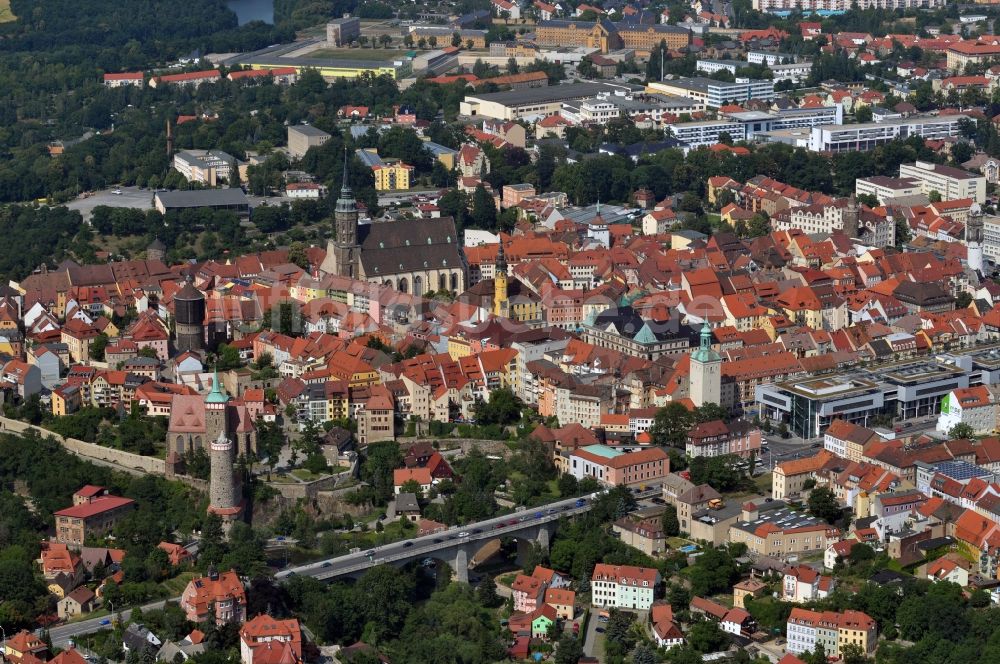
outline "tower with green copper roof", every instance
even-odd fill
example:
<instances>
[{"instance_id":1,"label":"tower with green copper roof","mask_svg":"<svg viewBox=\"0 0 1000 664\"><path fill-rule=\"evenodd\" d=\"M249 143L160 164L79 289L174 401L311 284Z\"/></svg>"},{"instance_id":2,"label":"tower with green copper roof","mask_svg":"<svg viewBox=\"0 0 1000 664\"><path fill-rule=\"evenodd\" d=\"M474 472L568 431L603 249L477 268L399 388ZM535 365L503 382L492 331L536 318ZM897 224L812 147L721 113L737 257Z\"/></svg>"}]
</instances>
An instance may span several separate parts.
<instances>
[{"instance_id":1,"label":"tower with green copper roof","mask_svg":"<svg viewBox=\"0 0 1000 664\"><path fill-rule=\"evenodd\" d=\"M700 407L707 403L720 404L721 392L721 370L722 358L712 347L712 330L706 320L701 331L699 348L692 353L690 361L689 382L689 396L696 407Z\"/></svg>"},{"instance_id":2,"label":"tower with green copper roof","mask_svg":"<svg viewBox=\"0 0 1000 664\"><path fill-rule=\"evenodd\" d=\"M217 370L213 373L212 388L205 398L206 445L219 438L220 434L228 436L230 432L228 425L228 410L227 405L230 398L223 389Z\"/></svg>"}]
</instances>

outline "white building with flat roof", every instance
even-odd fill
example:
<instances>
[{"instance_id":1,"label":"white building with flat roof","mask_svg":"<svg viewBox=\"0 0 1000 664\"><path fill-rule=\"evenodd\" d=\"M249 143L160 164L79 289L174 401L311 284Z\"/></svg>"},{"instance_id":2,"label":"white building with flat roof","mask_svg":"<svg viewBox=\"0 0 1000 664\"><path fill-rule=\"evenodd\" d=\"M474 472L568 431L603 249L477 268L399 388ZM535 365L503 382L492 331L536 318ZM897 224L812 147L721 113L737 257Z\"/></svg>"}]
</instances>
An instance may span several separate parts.
<instances>
[{"instance_id":1,"label":"white building with flat roof","mask_svg":"<svg viewBox=\"0 0 1000 664\"><path fill-rule=\"evenodd\" d=\"M937 139L958 136L961 121L971 119L963 114L933 117L915 117L878 123L834 124L813 127L807 145L810 150L818 152L837 152L866 151L895 140L916 136L926 139Z\"/></svg>"},{"instance_id":2,"label":"white building with flat roof","mask_svg":"<svg viewBox=\"0 0 1000 664\"><path fill-rule=\"evenodd\" d=\"M856 178L856 195L873 195L881 205L885 205L890 199L921 194L922 190L919 182L912 178L896 178L885 176L873 176L866 178Z\"/></svg>"},{"instance_id":3,"label":"white building with flat roof","mask_svg":"<svg viewBox=\"0 0 1000 664\"><path fill-rule=\"evenodd\" d=\"M901 164L899 168L900 177L912 178L920 183L921 191L926 194L936 191L944 201L970 198L981 204L985 203L986 197L986 178L982 174L969 172L959 168L921 161L917 161L912 164Z\"/></svg>"}]
</instances>

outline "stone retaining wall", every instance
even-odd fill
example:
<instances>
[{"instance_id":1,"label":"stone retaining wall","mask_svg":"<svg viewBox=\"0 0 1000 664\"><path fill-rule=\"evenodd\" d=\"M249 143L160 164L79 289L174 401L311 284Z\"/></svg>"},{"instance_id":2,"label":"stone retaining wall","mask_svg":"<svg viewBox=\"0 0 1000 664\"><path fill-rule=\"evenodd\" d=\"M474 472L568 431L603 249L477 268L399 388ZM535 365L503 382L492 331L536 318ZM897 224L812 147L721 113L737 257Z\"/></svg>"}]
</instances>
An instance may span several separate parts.
<instances>
[{"instance_id":1,"label":"stone retaining wall","mask_svg":"<svg viewBox=\"0 0 1000 664\"><path fill-rule=\"evenodd\" d=\"M68 452L87 459L101 461L131 472L151 473L165 475L165 460L154 457L144 456L71 438L65 438L52 431L20 421L0 416L0 432L24 433L29 430L34 430L41 438L52 438L61 444Z\"/></svg>"}]
</instances>

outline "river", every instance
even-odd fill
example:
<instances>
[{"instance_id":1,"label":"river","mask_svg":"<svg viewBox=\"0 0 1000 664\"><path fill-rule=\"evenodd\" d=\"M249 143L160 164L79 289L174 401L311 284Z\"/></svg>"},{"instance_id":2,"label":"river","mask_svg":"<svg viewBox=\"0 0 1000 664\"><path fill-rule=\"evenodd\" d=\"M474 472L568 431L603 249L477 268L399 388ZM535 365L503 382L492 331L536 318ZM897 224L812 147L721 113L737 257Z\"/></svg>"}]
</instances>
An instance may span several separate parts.
<instances>
[{"instance_id":1,"label":"river","mask_svg":"<svg viewBox=\"0 0 1000 664\"><path fill-rule=\"evenodd\" d=\"M239 25L245 24L251 21L258 20L268 23L273 23L273 0L229 0L226 4L231 10L235 12L238 18Z\"/></svg>"}]
</instances>

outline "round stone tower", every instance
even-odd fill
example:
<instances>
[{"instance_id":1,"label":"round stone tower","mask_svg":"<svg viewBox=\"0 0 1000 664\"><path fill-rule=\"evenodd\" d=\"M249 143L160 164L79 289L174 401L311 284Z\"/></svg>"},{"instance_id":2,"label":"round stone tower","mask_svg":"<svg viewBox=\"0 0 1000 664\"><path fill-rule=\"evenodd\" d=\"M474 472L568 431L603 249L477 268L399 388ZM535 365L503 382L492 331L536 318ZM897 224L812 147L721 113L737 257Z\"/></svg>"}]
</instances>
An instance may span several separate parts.
<instances>
[{"instance_id":1,"label":"round stone tower","mask_svg":"<svg viewBox=\"0 0 1000 664\"><path fill-rule=\"evenodd\" d=\"M192 277L188 274L185 285L174 295L176 348L180 352L204 349L204 325L206 310L206 302L204 294L194 286Z\"/></svg>"},{"instance_id":2,"label":"round stone tower","mask_svg":"<svg viewBox=\"0 0 1000 664\"><path fill-rule=\"evenodd\" d=\"M235 486L232 454L233 446L225 432L220 432L219 437L210 444L210 463L211 467L210 482L210 503L209 510L223 516L234 516L239 510L239 504L237 499Z\"/></svg>"}]
</instances>

